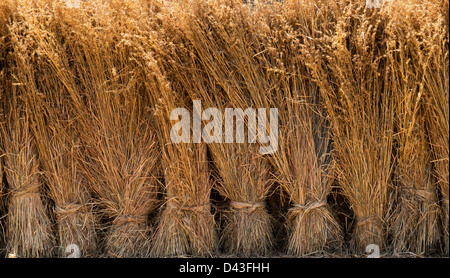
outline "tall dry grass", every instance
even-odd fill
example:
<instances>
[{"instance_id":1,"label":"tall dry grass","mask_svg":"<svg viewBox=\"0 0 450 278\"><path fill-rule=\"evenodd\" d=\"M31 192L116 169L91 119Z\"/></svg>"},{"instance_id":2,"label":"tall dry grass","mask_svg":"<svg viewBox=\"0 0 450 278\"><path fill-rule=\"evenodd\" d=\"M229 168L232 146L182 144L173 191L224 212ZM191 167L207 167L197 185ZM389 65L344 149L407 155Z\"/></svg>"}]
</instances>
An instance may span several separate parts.
<instances>
[{"instance_id":1,"label":"tall dry grass","mask_svg":"<svg viewBox=\"0 0 450 278\"><path fill-rule=\"evenodd\" d=\"M103 240L104 251L107 256L128 257L144 257L149 256L152 231L149 216L157 208L158 180L160 173L160 152L152 116L148 109L148 98L143 96L144 88L141 74L136 63L130 57L133 50L126 42L126 37L136 29L135 19L139 17L132 1L122 4L118 1L99 1L95 3L86 3L73 20L72 30L76 30L75 34L70 33L71 59L78 83L78 91L83 93L85 111L78 111L77 123L80 130L80 136L84 149L84 155L81 159L82 172L95 196L100 215L105 221L104 230L106 234Z\"/></svg>"},{"instance_id":2,"label":"tall dry grass","mask_svg":"<svg viewBox=\"0 0 450 278\"><path fill-rule=\"evenodd\" d=\"M13 256L65 256L65 246L73 242L79 245L83 256L143 257L148 256L215 256L219 250L236 256L270 255L276 241L266 200L274 189L280 189L290 206L286 214L287 238L282 239L290 256L317 255L341 246L343 233L328 200L334 183L342 194L354 216L350 244L351 252L363 253L368 244L378 244L383 252L428 254L440 248L448 252L448 0L386 1L381 8L367 9L364 1L255 1L250 5L238 0L165 1L155 0L80 0L80 7L68 7L65 0L4 0L0 5L0 106L1 125L0 154L6 181L1 199L7 205L5 221L7 252ZM185 107L192 116L192 101L202 99L203 108L279 108L278 150L274 155L259 155L259 144L171 143L170 131L175 122L169 115L174 108ZM226 200L225 207L214 207L211 202L213 189Z\"/></svg>"},{"instance_id":3,"label":"tall dry grass","mask_svg":"<svg viewBox=\"0 0 450 278\"><path fill-rule=\"evenodd\" d=\"M49 195L54 204L53 211L56 224L57 242L58 246L57 255L63 257L67 256L66 247L75 243L80 249L80 256L94 256L97 251L95 228L95 219L91 200L86 181L82 176L80 166L76 157L80 156L81 148L79 138L80 132L75 123L77 103L69 101L71 96L77 93L76 81L69 71L69 58L61 42L66 38L56 30L65 25L65 21L58 17L58 13L65 10L53 9L44 6L45 2L36 2L31 11L29 5L21 5L17 6L18 15L21 19L21 24L16 25L11 28L11 38L15 56L13 62L16 67L13 74L21 85L22 94L26 95L30 105L30 121L36 144L41 171L48 190ZM47 23L53 17L52 24Z\"/></svg>"},{"instance_id":4,"label":"tall dry grass","mask_svg":"<svg viewBox=\"0 0 450 278\"><path fill-rule=\"evenodd\" d=\"M174 5L173 9L182 17L179 24L186 42L183 48L187 49L186 56L192 58L183 60L181 52L176 58L184 63L177 64L175 79L184 87L192 100L200 99L204 108L211 107L218 108L224 116L225 108L238 108L242 109L260 107L259 100L254 101L253 96L259 98L263 91L256 82L257 74L251 62L252 48L252 35L255 31L249 23L254 22L249 7L238 1L193 1L188 9L183 5ZM209 144L214 166L218 173L216 189L227 201L227 206L221 214L224 219L220 239L224 252L237 255L266 255L273 247L273 230L271 217L268 213L265 202L273 183L270 173L270 165L266 157L259 154L260 145L248 143L248 136L257 136L254 134L245 136L244 142L231 144L214 142ZM233 132L233 137L238 132Z\"/></svg>"},{"instance_id":5,"label":"tall dry grass","mask_svg":"<svg viewBox=\"0 0 450 278\"><path fill-rule=\"evenodd\" d=\"M394 252L412 252L418 254L430 253L436 250L440 241L439 210L437 187L432 178L432 152L428 142L428 136L426 128L427 115L426 111L427 106L426 102L430 95L442 94L441 88L436 88L436 82L428 76L436 74L445 64L438 60L443 56L445 36L443 19L438 6L433 1L418 4L402 2L390 5L383 10L389 22L384 29L390 38L387 47L389 62L388 64L391 70L391 89L396 102L395 113L396 142L395 185L396 201L389 230L392 235ZM438 83L445 82L443 77Z\"/></svg>"},{"instance_id":6,"label":"tall dry grass","mask_svg":"<svg viewBox=\"0 0 450 278\"><path fill-rule=\"evenodd\" d=\"M449 255L449 164L449 77L448 73L449 65L449 1L435 1L430 9L431 11L422 20L426 22L430 29L426 31L424 35L419 36L423 43L427 48L426 62L422 63L422 77L424 96L426 102L425 109L426 124L432 153L433 175L435 177L440 196L442 233L443 253ZM428 40L421 38L426 37Z\"/></svg>"},{"instance_id":7,"label":"tall dry grass","mask_svg":"<svg viewBox=\"0 0 450 278\"><path fill-rule=\"evenodd\" d=\"M156 256L181 256L185 255L202 256L212 256L217 250L217 239L215 219L211 212L210 196L212 187L207 157L207 149L205 144L173 144L170 140L171 121L169 114L172 109L185 106L187 102L179 99L176 92L172 91L163 80L153 81L147 83L150 91L162 97L154 104L158 106L156 114L158 118L159 136L160 142L166 142L161 149L164 178L165 200L159 216L159 221L154 236L152 253ZM154 75L155 71L148 74Z\"/></svg>"},{"instance_id":8,"label":"tall dry grass","mask_svg":"<svg viewBox=\"0 0 450 278\"><path fill-rule=\"evenodd\" d=\"M171 142L170 132L174 122L170 117L171 111L176 108L185 108L189 110L192 116L192 104L186 91L176 80L177 68L172 67L178 63L182 63L176 53L187 51L183 47L183 40L177 28L176 13L168 7L156 1L151 1L142 7L145 14L139 33L129 39L135 42L137 59L141 62L141 68L145 76L144 80L146 91L150 99L157 124L158 139L161 143L162 166L164 173L164 202L158 217L158 222L153 239L152 256L211 256L216 253L218 248L216 225L211 206L210 197L212 188L207 157L207 149L204 143L199 144L185 143L175 144ZM181 58L188 59L189 55Z\"/></svg>"},{"instance_id":9,"label":"tall dry grass","mask_svg":"<svg viewBox=\"0 0 450 278\"><path fill-rule=\"evenodd\" d=\"M31 130L31 121L30 98L26 93L25 86L13 73L18 72L18 65L12 61L20 60L20 54L12 50L12 46L15 42L12 34L15 27L19 28L21 16L10 2L5 2L2 6L3 20L8 23L6 30L7 37L1 37L7 52L2 54L4 68L2 74L4 78L3 83L1 134L2 148L4 152L3 158L7 187L5 199L7 208L6 225L6 252L9 257L52 257L55 240L49 215L47 198L39 166L36 142Z\"/></svg>"},{"instance_id":10,"label":"tall dry grass","mask_svg":"<svg viewBox=\"0 0 450 278\"><path fill-rule=\"evenodd\" d=\"M8 212L6 222L6 236L7 244L6 249L9 257L52 257L55 242L47 207L41 174L39 168L36 145L31 133L29 109L24 101L19 100L20 94L16 88L18 85L12 88L12 93L7 95L8 101L5 107L5 116L2 122L2 142L4 150L4 163L6 179L8 187L7 194L7 206Z\"/></svg>"},{"instance_id":11,"label":"tall dry grass","mask_svg":"<svg viewBox=\"0 0 450 278\"><path fill-rule=\"evenodd\" d=\"M306 64L310 62L311 48L323 36L323 32L329 32L334 21L327 1L309 2L286 1L282 4L265 6L266 10L260 10L267 16L264 34L261 39L265 49L254 54L262 67L263 78L266 82L265 86L271 105L278 108L280 121L279 150L270 158L276 170L276 178L290 202L291 207L288 212L286 225L288 229L287 253L299 256L334 250L342 245L343 235L334 213L327 202L327 198L334 180L330 129L319 88L312 79L312 75Z\"/></svg>"},{"instance_id":12,"label":"tall dry grass","mask_svg":"<svg viewBox=\"0 0 450 278\"><path fill-rule=\"evenodd\" d=\"M386 51L383 46L388 39L383 31L385 20L378 15L378 10L366 9L364 3L357 2L342 6L344 12L337 16L334 32L321 38L320 48L308 63L321 90L321 94L330 120L333 144L333 154L336 159L336 176L343 193L347 199L355 216L350 248L357 253L364 252L367 245L376 244L382 249L386 247L387 217L392 202L390 190L392 185L394 114L395 108L389 81L390 69L386 67Z\"/></svg>"}]
</instances>

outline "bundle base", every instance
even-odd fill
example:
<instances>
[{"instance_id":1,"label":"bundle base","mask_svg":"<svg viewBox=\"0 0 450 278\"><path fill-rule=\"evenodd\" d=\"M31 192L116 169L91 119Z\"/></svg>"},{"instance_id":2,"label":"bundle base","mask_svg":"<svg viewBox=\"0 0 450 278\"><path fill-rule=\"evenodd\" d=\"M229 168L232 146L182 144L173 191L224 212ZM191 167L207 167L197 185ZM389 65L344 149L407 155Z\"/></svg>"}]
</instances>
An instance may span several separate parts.
<instances>
[{"instance_id":1,"label":"bundle base","mask_svg":"<svg viewBox=\"0 0 450 278\"><path fill-rule=\"evenodd\" d=\"M226 223L221 237L221 241L223 244L226 251L231 254L245 256L258 256L267 255L272 250L273 244L273 230L271 218L261 203L256 203L254 205L236 208L233 204L231 210L226 213Z\"/></svg>"},{"instance_id":2,"label":"bundle base","mask_svg":"<svg viewBox=\"0 0 450 278\"><path fill-rule=\"evenodd\" d=\"M157 257L197 256L210 257L217 252L217 241L216 226L214 218L210 211L210 205L205 206L187 207L167 206L166 210L163 211L153 239L153 244L151 254Z\"/></svg>"},{"instance_id":3,"label":"bundle base","mask_svg":"<svg viewBox=\"0 0 450 278\"><path fill-rule=\"evenodd\" d=\"M302 256L315 254L334 249L339 249L343 240L343 235L340 227L327 205L311 209L299 209L295 207L291 208L288 215L288 230L290 234L287 249L287 254L294 256Z\"/></svg>"}]
</instances>

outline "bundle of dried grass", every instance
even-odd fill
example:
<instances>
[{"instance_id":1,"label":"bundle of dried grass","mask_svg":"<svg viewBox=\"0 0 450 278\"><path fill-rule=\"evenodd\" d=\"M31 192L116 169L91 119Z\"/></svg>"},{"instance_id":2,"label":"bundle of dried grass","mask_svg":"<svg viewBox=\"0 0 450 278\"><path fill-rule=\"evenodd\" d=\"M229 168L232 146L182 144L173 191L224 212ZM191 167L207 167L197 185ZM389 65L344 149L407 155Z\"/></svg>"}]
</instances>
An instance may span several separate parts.
<instances>
[{"instance_id":1,"label":"bundle of dried grass","mask_svg":"<svg viewBox=\"0 0 450 278\"><path fill-rule=\"evenodd\" d=\"M449 170L449 152L448 148L449 136L449 119L448 114L449 100L448 93L449 89L448 74L444 66L440 74L447 80L439 84L442 85L441 90L432 91L433 93L430 97L432 104L428 111L428 130L430 137L431 144L433 152L434 174L436 176L441 196L441 208L442 210L441 219L443 230L444 254L449 255ZM448 64L448 49L447 51L446 59L442 57L444 61L439 65ZM447 92L446 94L442 94L442 92Z\"/></svg>"},{"instance_id":2,"label":"bundle of dried grass","mask_svg":"<svg viewBox=\"0 0 450 278\"><path fill-rule=\"evenodd\" d=\"M191 255L192 256L212 256L217 250L217 237L214 217L211 212L211 206L210 197L212 185L209 179L208 163L206 154L207 150L205 144L193 145L187 146L167 146L163 151L163 164L165 168L164 176L165 180L165 201L159 220L158 226L153 239L153 245L152 254L159 257ZM171 137L164 137L166 143Z\"/></svg>"},{"instance_id":3,"label":"bundle of dried grass","mask_svg":"<svg viewBox=\"0 0 450 278\"><path fill-rule=\"evenodd\" d=\"M434 2L421 2L419 6L413 3L401 2L391 5L384 10L390 22L386 25L385 30L389 37L388 48L389 66L391 70L391 84L390 88L396 100L395 114L396 138L396 148L395 179L396 207L392 214L392 218L389 229L392 236L394 252L412 252L421 255L435 251L440 239L439 224L439 209L436 185L431 181L431 153L426 132L426 117L424 103L428 93L427 84L434 81L427 78L436 74L435 66L442 67L442 64L434 65L436 55L441 55L442 51L438 49L443 40L442 23L437 18L438 13Z\"/></svg>"},{"instance_id":4,"label":"bundle of dried grass","mask_svg":"<svg viewBox=\"0 0 450 278\"><path fill-rule=\"evenodd\" d=\"M432 46L427 58L427 62L423 64L423 88L427 105L426 108L426 124L430 143L432 151L433 175L437 181L437 185L440 190L441 218L441 222L443 230L442 240L444 244L444 248L443 253L448 256L449 252L449 77L448 73L449 63L449 1L435 1L439 3L430 3L432 10L440 7L440 12L430 13L430 15L426 18L435 24L431 24L432 30L425 33L432 38L429 39Z\"/></svg>"},{"instance_id":5,"label":"bundle of dried grass","mask_svg":"<svg viewBox=\"0 0 450 278\"><path fill-rule=\"evenodd\" d=\"M158 135L162 148L162 164L164 168L164 177L165 201L158 219L158 225L153 240L152 254L159 257L192 255L190 256L211 256L217 252L218 243L215 219L211 212L211 206L210 197L212 186L207 158L207 149L205 144L182 143L174 144L171 140L170 132L174 123L170 116L172 110L176 108L185 108L192 113L192 103L186 90L176 77L177 71L182 63L179 59L189 59L189 55L176 55L185 50L183 39L178 28L178 22L174 18L179 13L169 7L155 1L151 1L144 7L146 14L140 34L134 38L138 49L137 58L142 61L142 68L146 75L145 81L148 93L151 99L158 125Z\"/></svg>"},{"instance_id":6,"label":"bundle of dried grass","mask_svg":"<svg viewBox=\"0 0 450 278\"><path fill-rule=\"evenodd\" d=\"M21 93L27 96L30 103L30 119L43 176L49 190L48 193L54 204L53 212L55 217L58 249L56 254L61 257L66 257L66 247L72 244L78 245L80 257L93 256L97 250L95 230L95 220L90 202L90 195L85 181L81 175L79 166L76 158L80 155L79 135L74 124L74 120L77 115L69 96L77 94L76 81L69 71L68 64L69 58L60 43L64 38L59 37L56 30L64 25L53 11L43 5L46 1L37 3L33 10L27 5L18 5L18 12L23 15L21 24L11 29L11 36L15 53L14 63L16 67L13 74L21 85ZM46 25L46 21L51 18L55 19L50 26Z\"/></svg>"},{"instance_id":7,"label":"bundle of dried grass","mask_svg":"<svg viewBox=\"0 0 450 278\"><path fill-rule=\"evenodd\" d=\"M334 179L332 173L331 144L330 133L324 109L322 105L318 88L311 80L311 76L305 64L308 60L310 43L322 35L325 13L319 12L327 7L325 3L287 1L279 5L271 5L264 13L268 14L266 33L262 41L266 50L258 59L266 70L264 78L270 86L268 96L271 100L271 105L278 107L280 123L279 139L280 145L279 150L270 158L275 168L277 180L290 201L291 207L288 213L286 222L289 234L287 246L287 252L292 255L299 256L318 253L340 247L343 237L341 229L327 201Z\"/></svg>"},{"instance_id":8,"label":"bundle of dried grass","mask_svg":"<svg viewBox=\"0 0 450 278\"><path fill-rule=\"evenodd\" d=\"M365 8L365 2L343 5L342 14L337 16L335 31L330 35L326 34L317 45L321 50L320 54L313 48L312 52L316 59L308 63L320 88L331 124L333 145L333 154L336 159L336 174L339 184L355 215L355 220L351 242L351 251L358 253L364 252L367 245L376 244L383 249L386 245L386 222L391 203L390 194L392 167L394 104L388 80L390 74L386 66L385 50L383 46L387 41L382 31L384 23L376 11Z\"/></svg>"},{"instance_id":9,"label":"bundle of dried grass","mask_svg":"<svg viewBox=\"0 0 450 278\"><path fill-rule=\"evenodd\" d=\"M257 70L252 63L253 51L251 37L252 28L249 23L253 20L249 8L238 1L200 1L191 4L189 11L177 5L173 9L183 16L180 25L188 41L185 47L189 50L188 54L192 59L178 66L176 79L189 91L191 100L202 99L206 106L218 108L223 114L226 108L241 109L261 107L262 103L259 94L263 94L263 84L258 83ZM220 240L225 251L230 254L247 256L268 254L273 244L272 220L264 204L273 183L270 174L270 165L267 159L260 154L260 144L249 143L247 136L243 142L228 143L210 142L209 147L219 176L216 189L228 202L229 207L223 212L225 220ZM235 123L233 134L233 139L237 133ZM251 119L245 118L246 123ZM213 133L220 133L217 129Z\"/></svg>"},{"instance_id":10,"label":"bundle of dried grass","mask_svg":"<svg viewBox=\"0 0 450 278\"><path fill-rule=\"evenodd\" d=\"M165 202L158 220L158 225L153 240L152 254L159 257L191 255L196 256L212 256L217 250L217 237L214 217L211 212L211 206L210 197L212 186L210 179L206 144L183 143L177 144L172 143L170 133L172 122L170 118L170 113L173 109L186 106L187 102L180 99L179 95L170 89L169 84L163 79L163 75L157 75L158 80L151 80L147 83L149 90L156 97L160 97L158 101L155 100L159 127L159 138L161 142L165 142L162 149L162 161L164 169L164 176ZM161 73L154 63L148 76L153 79L155 74Z\"/></svg>"},{"instance_id":11,"label":"bundle of dried grass","mask_svg":"<svg viewBox=\"0 0 450 278\"><path fill-rule=\"evenodd\" d=\"M445 76L446 80L439 85L442 85L441 90L431 91L434 93L430 96L431 104L427 114L428 124L428 130L431 142L434 168L434 174L437 179L437 183L439 187L441 196L441 208L442 210L441 219L443 230L444 254L449 255L449 170L449 152L448 148L449 136L449 119L448 114L449 100L448 93L449 89L448 74L444 67L443 71L441 71L441 76ZM444 62L439 65L448 64L448 51ZM448 92L445 94L441 93L443 92Z\"/></svg>"},{"instance_id":12,"label":"bundle of dried grass","mask_svg":"<svg viewBox=\"0 0 450 278\"><path fill-rule=\"evenodd\" d=\"M159 148L150 113L147 109L147 100L142 95L141 79L135 63L129 57L132 50L123 39L134 30L135 18L140 18L133 6L133 2L127 2L125 6L121 6L115 1L98 1L94 3L83 3L72 23L71 32L67 34L67 41L70 46L71 60L74 74L78 77L78 91L85 100L85 106L79 106L87 111L78 111L76 126L79 132L84 149L84 157L79 157L83 174L86 178L95 197L102 217L106 221L104 226L106 234L103 242L106 256L129 257L144 257L149 255L151 230L149 216L156 207L160 161Z\"/></svg>"},{"instance_id":13,"label":"bundle of dried grass","mask_svg":"<svg viewBox=\"0 0 450 278\"><path fill-rule=\"evenodd\" d=\"M12 12L14 5L9 2L2 2L2 20L5 25L1 25L3 31L7 32L7 37L2 37L2 45L6 51L2 53L2 97L1 142L3 153L3 160L7 186L5 200L7 208L6 223L6 251L9 257L49 257L53 255L53 247L55 241L47 208L47 202L39 169L38 158L34 138L31 133L30 122L31 113L27 104L27 96L24 91L24 84L20 83L12 73L17 71L17 64L10 62L22 59L21 53L11 51L12 45L16 45L11 34L20 27L21 15Z\"/></svg>"},{"instance_id":14,"label":"bundle of dried grass","mask_svg":"<svg viewBox=\"0 0 450 278\"><path fill-rule=\"evenodd\" d=\"M47 208L44 199L44 191L37 158L37 152L33 136L31 135L30 128L29 112L25 105L19 101L16 92L15 85L12 89L12 94L7 95L8 101L8 105L5 111L6 115L5 120L2 124L2 139L3 147L5 152L4 157L5 173L8 186L8 196L7 205L8 213L6 221L6 226L7 250L8 256L19 257L49 257L53 255L52 249L55 243Z\"/></svg>"},{"instance_id":15,"label":"bundle of dried grass","mask_svg":"<svg viewBox=\"0 0 450 278\"><path fill-rule=\"evenodd\" d=\"M77 159L80 155L80 147L77 133L72 130L67 121L61 120L66 126L58 126L54 127L57 131L48 142L52 142L47 149L49 161L53 163L43 164L50 195L55 204L54 209L56 220L59 252L58 255L62 257L70 256L68 247L75 244L79 250L76 256L83 257L93 257L98 255L98 250L96 230L98 219L96 219L90 193L87 186L86 181L81 175L81 171ZM42 142L40 148L47 145ZM40 149L40 154L44 153L44 150ZM43 136L39 138L42 140Z\"/></svg>"},{"instance_id":16,"label":"bundle of dried grass","mask_svg":"<svg viewBox=\"0 0 450 278\"><path fill-rule=\"evenodd\" d=\"M87 158L83 166L84 172L87 177L98 200L98 204L102 211L103 215L109 219L106 238L104 243L106 254L121 257L144 257L149 255L149 244L151 232L149 225L149 214L156 208L157 183L159 163L159 152L153 129L149 124L150 118L142 116L142 109L131 94L116 96L108 100L107 104L95 106L95 111L98 115L92 114L92 134L83 137L83 141L89 146L86 151ZM116 112L121 114L118 121ZM132 114L140 116L135 118Z\"/></svg>"},{"instance_id":17,"label":"bundle of dried grass","mask_svg":"<svg viewBox=\"0 0 450 278\"><path fill-rule=\"evenodd\" d=\"M265 202L273 183L270 173L270 166L267 160L258 153L258 148L249 144L244 144L233 147L228 144L212 144L211 147L214 159L216 165L221 179L217 187L218 192L224 196L229 200L229 207L225 212L225 225L222 232L221 238L224 248L229 254L246 256L265 255L269 254L273 247L273 222L270 215L267 210Z\"/></svg>"},{"instance_id":18,"label":"bundle of dried grass","mask_svg":"<svg viewBox=\"0 0 450 278\"><path fill-rule=\"evenodd\" d=\"M396 184L396 209L392 212L392 216L389 231L392 235L394 252L411 252L422 255L436 250L437 245L440 238L438 220L439 222L439 209L437 191L431 180L430 150L424 132L424 122L423 118L420 122L416 120L415 126L410 125L411 131L401 131L399 140L400 146L395 170Z\"/></svg>"}]
</instances>

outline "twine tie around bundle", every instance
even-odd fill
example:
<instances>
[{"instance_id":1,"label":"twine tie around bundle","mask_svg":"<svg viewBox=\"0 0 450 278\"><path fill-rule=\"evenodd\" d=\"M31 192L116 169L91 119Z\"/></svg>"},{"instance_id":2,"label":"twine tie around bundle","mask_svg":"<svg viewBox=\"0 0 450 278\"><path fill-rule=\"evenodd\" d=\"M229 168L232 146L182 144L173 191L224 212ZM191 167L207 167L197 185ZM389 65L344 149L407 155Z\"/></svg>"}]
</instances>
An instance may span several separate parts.
<instances>
[{"instance_id":1,"label":"twine tie around bundle","mask_svg":"<svg viewBox=\"0 0 450 278\"><path fill-rule=\"evenodd\" d=\"M232 206L230 207L236 210L244 210L249 212L253 212L254 211L258 208L260 208L264 207L264 203L263 202L251 203L239 202L235 201L231 201L230 205Z\"/></svg>"},{"instance_id":2,"label":"twine tie around bundle","mask_svg":"<svg viewBox=\"0 0 450 278\"><path fill-rule=\"evenodd\" d=\"M310 211L315 209L320 208L327 205L327 202L324 200L316 202L310 202L305 205L297 204L293 204L291 211L294 213L301 213L305 214Z\"/></svg>"},{"instance_id":3,"label":"twine tie around bundle","mask_svg":"<svg viewBox=\"0 0 450 278\"><path fill-rule=\"evenodd\" d=\"M168 209L172 209L177 211L179 212L183 212L181 211L187 212L202 213L202 212L206 213L210 213L210 203L206 203L198 205L186 205L187 201L183 204L179 202L172 199L170 199L166 204Z\"/></svg>"},{"instance_id":4,"label":"twine tie around bundle","mask_svg":"<svg viewBox=\"0 0 450 278\"><path fill-rule=\"evenodd\" d=\"M55 206L55 212L58 214L69 214L76 213L85 207L81 204L75 203L68 203L70 204L65 204L60 206L56 205Z\"/></svg>"},{"instance_id":5,"label":"twine tie around bundle","mask_svg":"<svg viewBox=\"0 0 450 278\"><path fill-rule=\"evenodd\" d=\"M436 200L437 196L435 193L435 192L425 189L418 189L411 187L402 187L400 190L401 194L404 195L412 195L418 198L423 201L428 201L432 202Z\"/></svg>"},{"instance_id":6,"label":"twine tie around bundle","mask_svg":"<svg viewBox=\"0 0 450 278\"><path fill-rule=\"evenodd\" d=\"M38 192L33 191L29 189L27 190L22 190L24 191L18 190L14 190L8 193L10 194L12 198L23 198L28 197L26 198L36 197L40 197L40 193Z\"/></svg>"},{"instance_id":7,"label":"twine tie around bundle","mask_svg":"<svg viewBox=\"0 0 450 278\"><path fill-rule=\"evenodd\" d=\"M209 212L210 204L208 203L206 203L201 205L195 206L181 206L180 208L181 210L197 212L205 212L205 211Z\"/></svg>"},{"instance_id":8,"label":"twine tie around bundle","mask_svg":"<svg viewBox=\"0 0 450 278\"><path fill-rule=\"evenodd\" d=\"M147 220L147 215L128 215L120 214L113 220L113 224L119 226L121 226L130 223L134 223L138 224L145 223Z\"/></svg>"}]
</instances>

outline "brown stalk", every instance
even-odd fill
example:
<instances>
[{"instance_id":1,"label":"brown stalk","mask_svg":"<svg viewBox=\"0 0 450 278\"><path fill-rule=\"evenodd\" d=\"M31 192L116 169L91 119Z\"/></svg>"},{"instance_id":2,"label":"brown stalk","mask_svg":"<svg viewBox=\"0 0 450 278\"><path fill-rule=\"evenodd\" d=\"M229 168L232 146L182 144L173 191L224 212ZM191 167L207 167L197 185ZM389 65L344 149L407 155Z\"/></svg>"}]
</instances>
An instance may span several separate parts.
<instances>
[{"instance_id":1,"label":"brown stalk","mask_svg":"<svg viewBox=\"0 0 450 278\"><path fill-rule=\"evenodd\" d=\"M71 18L66 18L67 23L74 32L66 33L71 61L71 73L77 77L76 92L70 97L76 109L77 115L74 124L79 131L83 152L76 158L80 163L81 171L94 195L104 225L102 227L105 234L102 243L106 256L130 257L145 257L149 255L151 231L149 216L155 209L158 190L157 180L159 176L160 156L152 119L147 108L147 99L141 96L142 88L139 82L140 76L135 64L128 58L132 50L127 44L125 38L134 31L133 18L140 18L131 2L121 7L117 1L99 1L95 3L87 3ZM121 9L132 14L120 13Z\"/></svg>"},{"instance_id":2,"label":"brown stalk","mask_svg":"<svg viewBox=\"0 0 450 278\"><path fill-rule=\"evenodd\" d=\"M23 17L23 25L13 30L12 38L17 55L15 61L16 67L22 69L13 73L19 83L23 84L23 93L27 96L31 113L31 127L35 136L36 146L39 156L39 163L42 169L42 174L48 188L48 193L54 204L53 211L56 223L56 231L58 243L57 256L66 257L66 249L69 245L76 244L80 251L79 257L93 256L97 251L95 228L96 220L93 215L89 192L76 158L80 150L78 131L73 123L76 116L76 104L67 101L77 88L73 75L69 74L68 57L59 41L64 38L59 37L55 29L64 24L64 20L54 21L52 26L45 26L44 22L53 14L43 6L37 6L31 13L28 6L21 6L21 10L27 15ZM28 56L27 53L36 52L36 56ZM27 42L22 40L26 32Z\"/></svg>"},{"instance_id":3,"label":"brown stalk","mask_svg":"<svg viewBox=\"0 0 450 278\"><path fill-rule=\"evenodd\" d=\"M54 254L52 249L55 241L47 208L47 197L43 187L43 182L39 166L35 138L32 133L30 121L31 115L30 108L27 104L27 95L23 84L19 82L13 73L17 72L17 66L12 61L25 59L22 52L1 53L5 68L1 69L5 79L2 85L4 89L2 97L2 125L1 138L3 154L3 159L7 188L5 198L8 213L6 217L6 249L8 257L49 257ZM8 25L8 38L2 38L5 48L10 50L15 47L14 32L21 28L16 25ZM15 11L3 19L10 24L23 16ZM11 12L13 7L11 3L6 3L1 12Z\"/></svg>"},{"instance_id":4,"label":"brown stalk","mask_svg":"<svg viewBox=\"0 0 450 278\"><path fill-rule=\"evenodd\" d=\"M247 24L250 19L248 8L235 1L201 1L191 5L190 10L174 7L184 16L180 26L187 39L186 46L192 59L185 62L190 66L177 68L175 77L189 93L191 100L199 99L203 100L204 106L218 108L223 114L226 108L255 108L257 103L252 101L252 96L257 93L259 84L252 83L256 77L252 71L249 58L251 49L244 44L251 29ZM246 142L242 143L223 143L208 143L219 177L219 181L216 185L217 191L229 201L229 206L223 213L225 220L220 240L222 245L227 253L247 256L268 254L272 247L273 241L272 220L265 207L265 200L273 183L270 174L270 165L265 157L259 154L259 145Z\"/></svg>"},{"instance_id":5,"label":"brown stalk","mask_svg":"<svg viewBox=\"0 0 450 278\"><path fill-rule=\"evenodd\" d=\"M440 215L436 185L432 179L431 150L427 141L425 101L429 92L425 89L432 80L426 80L427 75L436 73L433 63L434 56L439 54L440 50L436 50L442 39L442 23L435 22L437 18L428 16L436 11L432 3L422 3L419 7L405 3L399 3L386 9L390 21L385 28L386 32L389 36L388 50L389 64L391 68L391 89L396 99L395 115L397 154L395 169L396 208L392 213L392 219L390 225L390 231L392 235L394 252L412 252L418 254L428 254L436 250L440 239L439 215Z\"/></svg>"},{"instance_id":6,"label":"brown stalk","mask_svg":"<svg viewBox=\"0 0 450 278\"><path fill-rule=\"evenodd\" d=\"M291 204L287 217L286 223L289 234L287 245L287 252L292 255L299 256L319 253L339 247L343 239L343 234L333 212L327 202L327 198L331 190L331 186L334 180L331 142L329 125L318 87L313 83L310 71L306 66L311 56L310 52L316 40L323 36L321 32L327 29L323 24L332 24L332 20L328 21L324 20L325 12L317 13L318 5L320 10L327 9L328 3L317 2L313 5L309 3L300 3L293 1L286 1L284 5L274 6L269 14L266 27L267 33L262 37L266 50L259 59L266 70L264 79L271 85L269 97L272 105L278 107L280 121L279 150L270 158L276 170L276 177ZM282 53L277 49L283 49ZM299 27L298 21L302 23Z\"/></svg>"},{"instance_id":7,"label":"brown stalk","mask_svg":"<svg viewBox=\"0 0 450 278\"><path fill-rule=\"evenodd\" d=\"M168 82L175 73L169 65L174 64L177 57L172 56L175 51L183 51L181 42L172 10L152 1L149 6L144 7L145 16L149 21L143 19L139 34L129 39L134 41L136 60L141 62L141 68L144 75L145 88L152 105L156 123L156 132L161 143L162 165L164 173L164 196L165 200L158 218L158 223L153 237L151 254L158 257L177 256L212 256L217 250L217 243L216 224L211 211L210 195L212 186L209 177L209 167L206 155L207 149L204 144L183 143L175 144L171 142L170 131L175 121L170 120L170 112L176 108L187 108L192 114L192 104L187 97L186 92L175 82Z\"/></svg>"},{"instance_id":8,"label":"brown stalk","mask_svg":"<svg viewBox=\"0 0 450 278\"><path fill-rule=\"evenodd\" d=\"M448 256L449 252L449 142L449 77L448 73L449 63L449 51L448 47L449 37L449 32L448 1L439 2L430 2L428 8L431 11L423 18L428 28L435 31L427 31L428 38L429 52L426 63L422 62L423 86L426 104L424 115L431 149L431 158L433 166L433 175L436 181L436 186L439 190L441 211L440 214L442 230L443 254Z\"/></svg>"},{"instance_id":9,"label":"brown stalk","mask_svg":"<svg viewBox=\"0 0 450 278\"><path fill-rule=\"evenodd\" d=\"M29 113L22 103L20 106L13 87L13 96L8 95L9 103L4 123L2 123L2 140L4 151L4 163L6 179L8 185L7 198L7 202L8 212L6 220L7 255L13 257L49 257L53 256L54 236L51 228L51 224L46 205L42 180L39 168L36 148L33 136L31 135L30 126Z\"/></svg>"},{"instance_id":10,"label":"brown stalk","mask_svg":"<svg viewBox=\"0 0 450 278\"><path fill-rule=\"evenodd\" d=\"M391 204L390 196L393 148L393 118L394 107L388 81L389 71L385 65L383 44L386 39L381 32L384 22L375 12L366 9L363 4L347 4L342 14L338 16L334 33L323 37L320 44L321 52L313 51L317 64L311 60L308 64L319 87L330 120L333 143L333 154L336 160L336 174L338 182L354 213L355 219L351 241L351 250L356 253L364 253L367 245L376 243L383 251L386 246L386 223Z\"/></svg>"}]
</instances>

